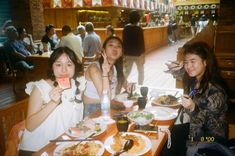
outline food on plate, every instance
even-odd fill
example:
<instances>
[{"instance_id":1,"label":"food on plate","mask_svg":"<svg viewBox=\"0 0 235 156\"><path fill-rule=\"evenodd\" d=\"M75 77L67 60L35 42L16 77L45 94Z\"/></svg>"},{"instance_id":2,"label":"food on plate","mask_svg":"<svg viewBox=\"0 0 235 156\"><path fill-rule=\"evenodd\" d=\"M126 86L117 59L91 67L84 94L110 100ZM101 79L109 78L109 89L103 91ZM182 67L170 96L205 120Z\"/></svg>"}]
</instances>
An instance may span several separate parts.
<instances>
[{"instance_id":1,"label":"food on plate","mask_svg":"<svg viewBox=\"0 0 235 156\"><path fill-rule=\"evenodd\" d=\"M163 95L159 97L158 97L155 99L153 101L154 104L158 104L169 105L174 105L178 104L178 98L174 97L176 96L168 95Z\"/></svg>"},{"instance_id":2,"label":"food on plate","mask_svg":"<svg viewBox=\"0 0 235 156\"><path fill-rule=\"evenodd\" d=\"M58 83L60 87L60 88L64 89L68 89L71 88L70 79L69 77L59 77L61 78L56 78L56 80Z\"/></svg>"},{"instance_id":3,"label":"food on plate","mask_svg":"<svg viewBox=\"0 0 235 156\"><path fill-rule=\"evenodd\" d=\"M127 117L132 121L139 125L146 125L150 123L152 123L150 122L154 119L154 115L152 113L144 111L136 111L128 113Z\"/></svg>"},{"instance_id":4,"label":"food on plate","mask_svg":"<svg viewBox=\"0 0 235 156\"><path fill-rule=\"evenodd\" d=\"M146 145L145 141L141 136L129 134L117 133L113 138L113 144L110 145L111 148L116 152L121 151L126 141L130 139L134 141L134 144L132 148L125 153L129 154L133 154L133 155L138 153L142 151L145 147Z\"/></svg>"},{"instance_id":5,"label":"food on plate","mask_svg":"<svg viewBox=\"0 0 235 156\"><path fill-rule=\"evenodd\" d=\"M87 141L89 142L85 142L73 144L64 148L60 151L60 156L81 156L90 155L94 156L97 155L97 154L100 150L102 148L101 144L98 143L94 141Z\"/></svg>"},{"instance_id":6,"label":"food on plate","mask_svg":"<svg viewBox=\"0 0 235 156\"><path fill-rule=\"evenodd\" d=\"M79 122L76 126L77 127L71 127L69 130L69 132L70 134L78 136L83 134L89 131L95 131L97 133L101 132L101 127L100 123L96 123L95 121L89 119L87 120L83 121L85 120Z\"/></svg>"}]
</instances>

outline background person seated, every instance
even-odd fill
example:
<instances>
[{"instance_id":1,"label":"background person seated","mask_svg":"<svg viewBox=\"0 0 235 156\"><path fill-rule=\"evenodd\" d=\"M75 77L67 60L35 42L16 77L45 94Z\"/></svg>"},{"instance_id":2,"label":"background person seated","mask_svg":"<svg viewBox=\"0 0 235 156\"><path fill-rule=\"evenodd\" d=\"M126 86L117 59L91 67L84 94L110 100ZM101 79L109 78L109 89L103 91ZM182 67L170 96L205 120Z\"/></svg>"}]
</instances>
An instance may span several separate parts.
<instances>
[{"instance_id":1,"label":"background person seated","mask_svg":"<svg viewBox=\"0 0 235 156\"><path fill-rule=\"evenodd\" d=\"M54 50L57 46L59 42L59 40L55 32L54 26L50 24L49 25L45 27L45 32L47 33L43 36L41 40L43 44L43 51ZM52 49L48 49L49 46Z\"/></svg>"},{"instance_id":2,"label":"background person seated","mask_svg":"<svg viewBox=\"0 0 235 156\"><path fill-rule=\"evenodd\" d=\"M6 54L10 60L10 61L14 68L18 69L27 70L32 70L34 66L30 63L31 62L26 61L26 57L30 55L32 54L25 48L25 47L22 43L17 40L19 36L18 35L16 28L13 26L9 26L6 30L6 34L8 38L6 42L4 43L4 47Z\"/></svg>"},{"instance_id":3,"label":"background person seated","mask_svg":"<svg viewBox=\"0 0 235 156\"><path fill-rule=\"evenodd\" d=\"M27 33L25 28L20 27L18 28L17 29L17 33L18 31L19 39L18 37L19 42L23 42L22 43L26 48L27 50L31 52L31 54L35 53L36 52L35 49L36 47L33 42L32 35Z\"/></svg>"}]
</instances>

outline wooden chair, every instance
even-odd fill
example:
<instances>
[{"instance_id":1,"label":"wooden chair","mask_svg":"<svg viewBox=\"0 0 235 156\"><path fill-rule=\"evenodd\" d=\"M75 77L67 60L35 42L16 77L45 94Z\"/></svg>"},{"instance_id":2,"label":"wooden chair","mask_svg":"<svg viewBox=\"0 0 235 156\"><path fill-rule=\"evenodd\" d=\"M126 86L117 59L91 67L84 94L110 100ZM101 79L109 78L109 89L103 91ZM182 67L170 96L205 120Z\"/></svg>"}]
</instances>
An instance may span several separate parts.
<instances>
[{"instance_id":1,"label":"wooden chair","mask_svg":"<svg viewBox=\"0 0 235 156\"><path fill-rule=\"evenodd\" d=\"M9 73L11 74L12 82L12 87L15 94L16 92L16 81L18 76L22 77L19 79L26 80L27 82L29 81L28 76L28 71L26 70L19 70L15 68L10 60L9 55L8 56L6 51L5 54L6 58L6 62L9 68Z\"/></svg>"},{"instance_id":2,"label":"wooden chair","mask_svg":"<svg viewBox=\"0 0 235 156\"><path fill-rule=\"evenodd\" d=\"M26 118L28 103L28 98L25 99L15 103L13 103L5 107L0 109L0 141L1 139L0 146L0 153L2 154L5 152L6 148L6 143L11 130L13 127L13 126L22 121Z\"/></svg>"}]
</instances>

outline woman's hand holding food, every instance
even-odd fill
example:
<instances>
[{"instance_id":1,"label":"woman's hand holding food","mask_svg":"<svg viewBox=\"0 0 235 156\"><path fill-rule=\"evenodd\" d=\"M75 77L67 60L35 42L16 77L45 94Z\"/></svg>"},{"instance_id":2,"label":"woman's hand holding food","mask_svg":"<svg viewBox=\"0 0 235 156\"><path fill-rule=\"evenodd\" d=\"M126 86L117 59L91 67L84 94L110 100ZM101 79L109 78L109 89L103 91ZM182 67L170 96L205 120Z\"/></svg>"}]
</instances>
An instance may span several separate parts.
<instances>
[{"instance_id":1,"label":"woman's hand holding food","mask_svg":"<svg viewBox=\"0 0 235 156\"><path fill-rule=\"evenodd\" d=\"M49 97L50 97L52 102L58 105L60 103L61 99L61 94L63 90L58 86L54 88L49 92Z\"/></svg>"},{"instance_id":2,"label":"woman's hand holding food","mask_svg":"<svg viewBox=\"0 0 235 156\"><path fill-rule=\"evenodd\" d=\"M194 111L195 107L195 104L191 98L187 95L183 95L182 98L182 106L187 109L191 112Z\"/></svg>"}]
</instances>

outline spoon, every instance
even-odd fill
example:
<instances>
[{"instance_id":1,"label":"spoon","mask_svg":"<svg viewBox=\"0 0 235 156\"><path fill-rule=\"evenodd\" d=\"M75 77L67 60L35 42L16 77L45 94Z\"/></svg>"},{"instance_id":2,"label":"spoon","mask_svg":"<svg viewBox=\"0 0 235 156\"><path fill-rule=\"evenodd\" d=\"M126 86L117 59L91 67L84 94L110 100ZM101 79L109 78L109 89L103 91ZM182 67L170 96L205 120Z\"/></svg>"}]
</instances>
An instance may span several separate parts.
<instances>
[{"instance_id":1,"label":"spoon","mask_svg":"<svg viewBox=\"0 0 235 156\"><path fill-rule=\"evenodd\" d=\"M118 156L123 153L129 150L133 147L134 143L135 142L131 139L128 139L125 143L123 149L120 151L115 153L114 156Z\"/></svg>"}]
</instances>

